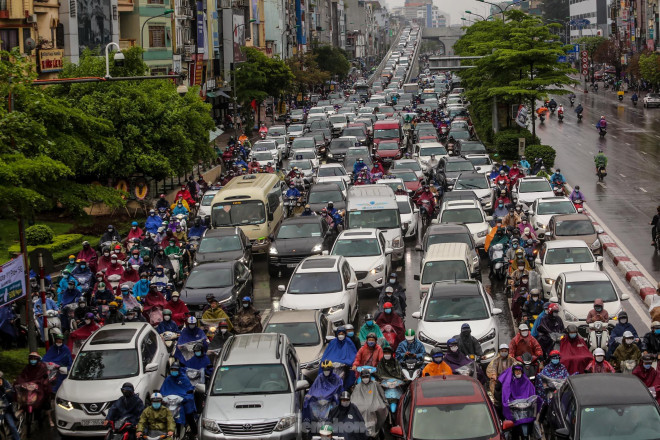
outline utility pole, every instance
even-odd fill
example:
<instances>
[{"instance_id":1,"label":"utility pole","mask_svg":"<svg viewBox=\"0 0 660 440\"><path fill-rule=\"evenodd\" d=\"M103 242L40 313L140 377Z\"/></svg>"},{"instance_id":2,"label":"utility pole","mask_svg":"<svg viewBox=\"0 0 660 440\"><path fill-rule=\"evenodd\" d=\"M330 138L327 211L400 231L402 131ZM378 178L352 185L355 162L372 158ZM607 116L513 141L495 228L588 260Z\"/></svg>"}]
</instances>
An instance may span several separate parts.
<instances>
[{"instance_id":1,"label":"utility pole","mask_svg":"<svg viewBox=\"0 0 660 440\"><path fill-rule=\"evenodd\" d=\"M26 303L25 310L25 317L28 330L28 342L29 352L37 352L37 344L35 322L32 318L31 302L28 294L28 290L30 286L29 273L29 265L25 235L24 220L22 215L19 215L18 221L20 246L24 265L24 273L26 294L25 299Z\"/></svg>"}]
</instances>

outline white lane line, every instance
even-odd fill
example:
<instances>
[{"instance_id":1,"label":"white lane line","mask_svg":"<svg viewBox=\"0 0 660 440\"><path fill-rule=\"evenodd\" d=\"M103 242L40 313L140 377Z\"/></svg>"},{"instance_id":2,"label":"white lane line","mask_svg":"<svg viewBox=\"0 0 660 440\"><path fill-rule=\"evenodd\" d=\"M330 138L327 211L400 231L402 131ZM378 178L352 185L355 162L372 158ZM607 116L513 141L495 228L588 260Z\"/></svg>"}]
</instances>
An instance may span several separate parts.
<instances>
[{"instance_id":1,"label":"white lane line","mask_svg":"<svg viewBox=\"0 0 660 440\"><path fill-rule=\"evenodd\" d=\"M640 187L639 189L645 193L647 193L647 189L646 191L645 189Z\"/></svg>"},{"instance_id":2,"label":"white lane line","mask_svg":"<svg viewBox=\"0 0 660 440\"><path fill-rule=\"evenodd\" d=\"M594 152L593 151L589 151L589 154L594 154Z\"/></svg>"},{"instance_id":3,"label":"white lane line","mask_svg":"<svg viewBox=\"0 0 660 440\"><path fill-rule=\"evenodd\" d=\"M620 176L624 178L625 178L627 177L623 174L619 173Z\"/></svg>"},{"instance_id":4,"label":"white lane line","mask_svg":"<svg viewBox=\"0 0 660 440\"><path fill-rule=\"evenodd\" d=\"M631 144L626 142L625 144L628 146L632 145Z\"/></svg>"},{"instance_id":5,"label":"white lane line","mask_svg":"<svg viewBox=\"0 0 660 440\"><path fill-rule=\"evenodd\" d=\"M602 182L598 182L596 183L604 188L607 188L607 186Z\"/></svg>"},{"instance_id":6,"label":"white lane line","mask_svg":"<svg viewBox=\"0 0 660 440\"><path fill-rule=\"evenodd\" d=\"M646 155L649 154L643 151L640 151L642 154Z\"/></svg>"}]
</instances>

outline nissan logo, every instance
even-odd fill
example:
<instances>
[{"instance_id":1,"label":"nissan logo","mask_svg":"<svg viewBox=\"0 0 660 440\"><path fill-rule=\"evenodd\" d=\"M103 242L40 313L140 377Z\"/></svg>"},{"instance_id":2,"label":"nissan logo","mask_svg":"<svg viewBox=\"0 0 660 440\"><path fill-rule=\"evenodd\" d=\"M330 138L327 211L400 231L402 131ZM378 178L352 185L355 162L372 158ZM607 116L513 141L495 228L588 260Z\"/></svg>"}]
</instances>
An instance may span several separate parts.
<instances>
[{"instance_id":1,"label":"nissan logo","mask_svg":"<svg viewBox=\"0 0 660 440\"><path fill-rule=\"evenodd\" d=\"M96 404L90 404L89 406L90 410L94 412L98 411L98 405Z\"/></svg>"},{"instance_id":2,"label":"nissan logo","mask_svg":"<svg viewBox=\"0 0 660 440\"><path fill-rule=\"evenodd\" d=\"M243 430L246 431L251 431L253 428L252 424L244 424L243 426Z\"/></svg>"}]
</instances>

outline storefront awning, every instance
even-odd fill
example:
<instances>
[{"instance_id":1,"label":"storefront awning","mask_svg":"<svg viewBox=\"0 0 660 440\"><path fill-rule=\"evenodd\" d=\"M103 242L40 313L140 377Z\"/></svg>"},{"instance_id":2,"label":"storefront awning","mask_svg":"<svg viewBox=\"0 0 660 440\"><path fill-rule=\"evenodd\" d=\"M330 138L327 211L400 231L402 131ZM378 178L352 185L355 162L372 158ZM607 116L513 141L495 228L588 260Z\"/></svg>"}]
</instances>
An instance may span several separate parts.
<instances>
[{"instance_id":1,"label":"storefront awning","mask_svg":"<svg viewBox=\"0 0 660 440\"><path fill-rule=\"evenodd\" d=\"M217 127L214 129L209 131L209 142L214 142L216 138L223 134L224 132L223 130L218 127Z\"/></svg>"},{"instance_id":2,"label":"storefront awning","mask_svg":"<svg viewBox=\"0 0 660 440\"><path fill-rule=\"evenodd\" d=\"M216 98L221 97L225 98L230 99L230 96L220 90L215 91L207 92L206 96L209 98Z\"/></svg>"}]
</instances>

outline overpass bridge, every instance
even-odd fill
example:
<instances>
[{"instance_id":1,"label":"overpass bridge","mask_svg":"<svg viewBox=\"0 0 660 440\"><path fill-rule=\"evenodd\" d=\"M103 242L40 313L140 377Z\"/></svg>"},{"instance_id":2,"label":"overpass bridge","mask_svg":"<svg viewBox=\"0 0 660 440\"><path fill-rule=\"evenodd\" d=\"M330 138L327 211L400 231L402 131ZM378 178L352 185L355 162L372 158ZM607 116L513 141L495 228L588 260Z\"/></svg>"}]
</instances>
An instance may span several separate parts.
<instances>
[{"instance_id":1,"label":"overpass bridge","mask_svg":"<svg viewBox=\"0 0 660 440\"><path fill-rule=\"evenodd\" d=\"M448 27L430 28L424 27L422 30L422 39L437 40L444 49L444 56L453 56L454 54L453 46L464 33L464 30L460 27Z\"/></svg>"}]
</instances>

